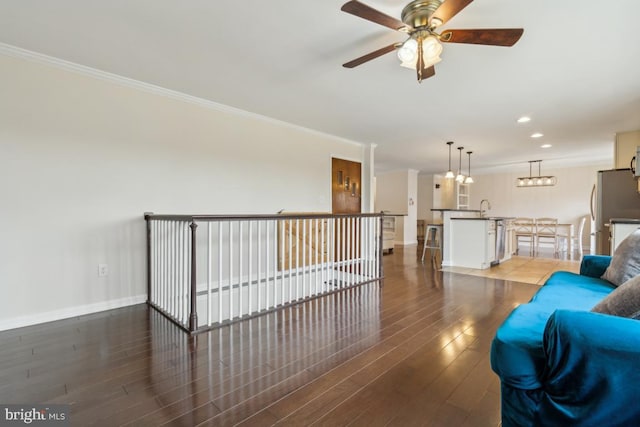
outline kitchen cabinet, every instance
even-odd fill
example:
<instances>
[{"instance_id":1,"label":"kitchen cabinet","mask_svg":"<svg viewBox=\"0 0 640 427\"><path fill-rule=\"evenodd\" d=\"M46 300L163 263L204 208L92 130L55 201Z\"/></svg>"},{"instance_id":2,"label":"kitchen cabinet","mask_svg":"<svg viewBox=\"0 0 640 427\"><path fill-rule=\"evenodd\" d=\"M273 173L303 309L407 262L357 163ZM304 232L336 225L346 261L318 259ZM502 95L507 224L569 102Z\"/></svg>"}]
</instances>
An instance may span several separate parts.
<instances>
[{"instance_id":1,"label":"kitchen cabinet","mask_svg":"<svg viewBox=\"0 0 640 427\"><path fill-rule=\"evenodd\" d=\"M614 153L615 165L615 169L621 169L630 168L631 159L636 155L636 151L640 144L640 131L634 131L628 132L617 133L615 137Z\"/></svg>"},{"instance_id":2,"label":"kitchen cabinet","mask_svg":"<svg viewBox=\"0 0 640 427\"><path fill-rule=\"evenodd\" d=\"M610 223L611 243L611 256L615 251L615 250L622 241L628 236L640 228L640 220L636 219L611 219Z\"/></svg>"},{"instance_id":3,"label":"kitchen cabinet","mask_svg":"<svg viewBox=\"0 0 640 427\"><path fill-rule=\"evenodd\" d=\"M383 251L393 252L395 239L396 229L396 218L393 216L383 216Z\"/></svg>"}]
</instances>

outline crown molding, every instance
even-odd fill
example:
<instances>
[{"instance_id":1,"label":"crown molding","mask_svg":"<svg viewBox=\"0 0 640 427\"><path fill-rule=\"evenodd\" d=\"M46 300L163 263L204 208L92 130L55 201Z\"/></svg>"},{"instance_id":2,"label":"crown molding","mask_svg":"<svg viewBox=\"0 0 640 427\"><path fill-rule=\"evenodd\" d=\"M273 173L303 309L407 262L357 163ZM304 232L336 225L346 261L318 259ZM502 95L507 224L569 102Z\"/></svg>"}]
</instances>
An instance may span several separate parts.
<instances>
[{"instance_id":1,"label":"crown molding","mask_svg":"<svg viewBox=\"0 0 640 427\"><path fill-rule=\"evenodd\" d=\"M248 111L184 93L97 69L15 46L0 42L0 54L37 63L105 81L148 93L195 105L217 111L241 116L281 126L345 143L361 147L366 144L327 133Z\"/></svg>"}]
</instances>

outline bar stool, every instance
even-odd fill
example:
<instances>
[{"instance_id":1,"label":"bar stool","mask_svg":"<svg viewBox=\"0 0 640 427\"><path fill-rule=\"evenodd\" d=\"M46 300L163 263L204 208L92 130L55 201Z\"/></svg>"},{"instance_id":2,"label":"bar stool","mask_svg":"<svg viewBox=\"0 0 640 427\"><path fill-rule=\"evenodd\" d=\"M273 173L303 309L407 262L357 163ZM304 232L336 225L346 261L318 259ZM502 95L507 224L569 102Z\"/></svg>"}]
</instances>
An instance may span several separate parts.
<instances>
[{"instance_id":1,"label":"bar stool","mask_svg":"<svg viewBox=\"0 0 640 427\"><path fill-rule=\"evenodd\" d=\"M423 264L427 248L430 250L432 260L435 259L436 253L435 251L439 251L442 255L442 234L443 224L428 224L425 230L423 251L421 261Z\"/></svg>"}]
</instances>

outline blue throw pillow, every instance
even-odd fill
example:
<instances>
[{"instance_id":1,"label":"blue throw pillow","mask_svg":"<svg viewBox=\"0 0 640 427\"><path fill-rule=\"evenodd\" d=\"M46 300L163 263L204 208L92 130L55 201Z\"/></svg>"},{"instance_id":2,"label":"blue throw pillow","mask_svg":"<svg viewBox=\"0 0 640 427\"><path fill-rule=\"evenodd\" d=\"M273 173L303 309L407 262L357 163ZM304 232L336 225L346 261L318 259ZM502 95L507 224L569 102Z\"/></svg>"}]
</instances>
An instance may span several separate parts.
<instances>
[{"instance_id":1,"label":"blue throw pillow","mask_svg":"<svg viewBox=\"0 0 640 427\"><path fill-rule=\"evenodd\" d=\"M640 320L640 275L637 275L620 286L612 292L595 306L590 310L595 312Z\"/></svg>"},{"instance_id":2,"label":"blue throw pillow","mask_svg":"<svg viewBox=\"0 0 640 427\"><path fill-rule=\"evenodd\" d=\"M624 240L620 244L615 251L609 266L601 278L610 282L615 286L619 286L640 273L640 229L632 233Z\"/></svg>"}]
</instances>

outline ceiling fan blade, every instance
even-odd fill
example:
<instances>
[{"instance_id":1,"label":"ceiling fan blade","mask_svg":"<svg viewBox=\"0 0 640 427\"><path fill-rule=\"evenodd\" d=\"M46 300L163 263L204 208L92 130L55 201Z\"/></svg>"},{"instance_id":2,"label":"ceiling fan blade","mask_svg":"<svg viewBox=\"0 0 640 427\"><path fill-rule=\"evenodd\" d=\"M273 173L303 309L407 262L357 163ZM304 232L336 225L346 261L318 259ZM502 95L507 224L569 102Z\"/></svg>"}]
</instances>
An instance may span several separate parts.
<instances>
[{"instance_id":1,"label":"ceiling fan blade","mask_svg":"<svg viewBox=\"0 0 640 427\"><path fill-rule=\"evenodd\" d=\"M343 67L349 68L353 68L364 63L383 55L392 51L396 49L399 44L397 43L392 44L377 50L358 58L343 64Z\"/></svg>"},{"instance_id":2,"label":"ceiling fan blade","mask_svg":"<svg viewBox=\"0 0 640 427\"><path fill-rule=\"evenodd\" d=\"M382 25L395 30L406 32L411 29L401 21L385 14L381 12L355 0L351 0L344 4L341 9L343 11L378 24Z\"/></svg>"},{"instance_id":3,"label":"ceiling fan blade","mask_svg":"<svg viewBox=\"0 0 640 427\"><path fill-rule=\"evenodd\" d=\"M513 46L519 40L523 33L523 29L520 28L516 29L471 29L457 30L453 29L444 31L440 36L440 41L451 43L459 43L504 46Z\"/></svg>"},{"instance_id":4,"label":"ceiling fan blade","mask_svg":"<svg viewBox=\"0 0 640 427\"><path fill-rule=\"evenodd\" d=\"M422 75L418 74L418 82L421 83L421 81L434 76L435 74L435 66L430 66L422 69Z\"/></svg>"},{"instance_id":5,"label":"ceiling fan blade","mask_svg":"<svg viewBox=\"0 0 640 427\"><path fill-rule=\"evenodd\" d=\"M442 25L448 21L473 1L474 0L445 0L436 10L431 17L432 21L435 17L442 22Z\"/></svg>"}]
</instances>

